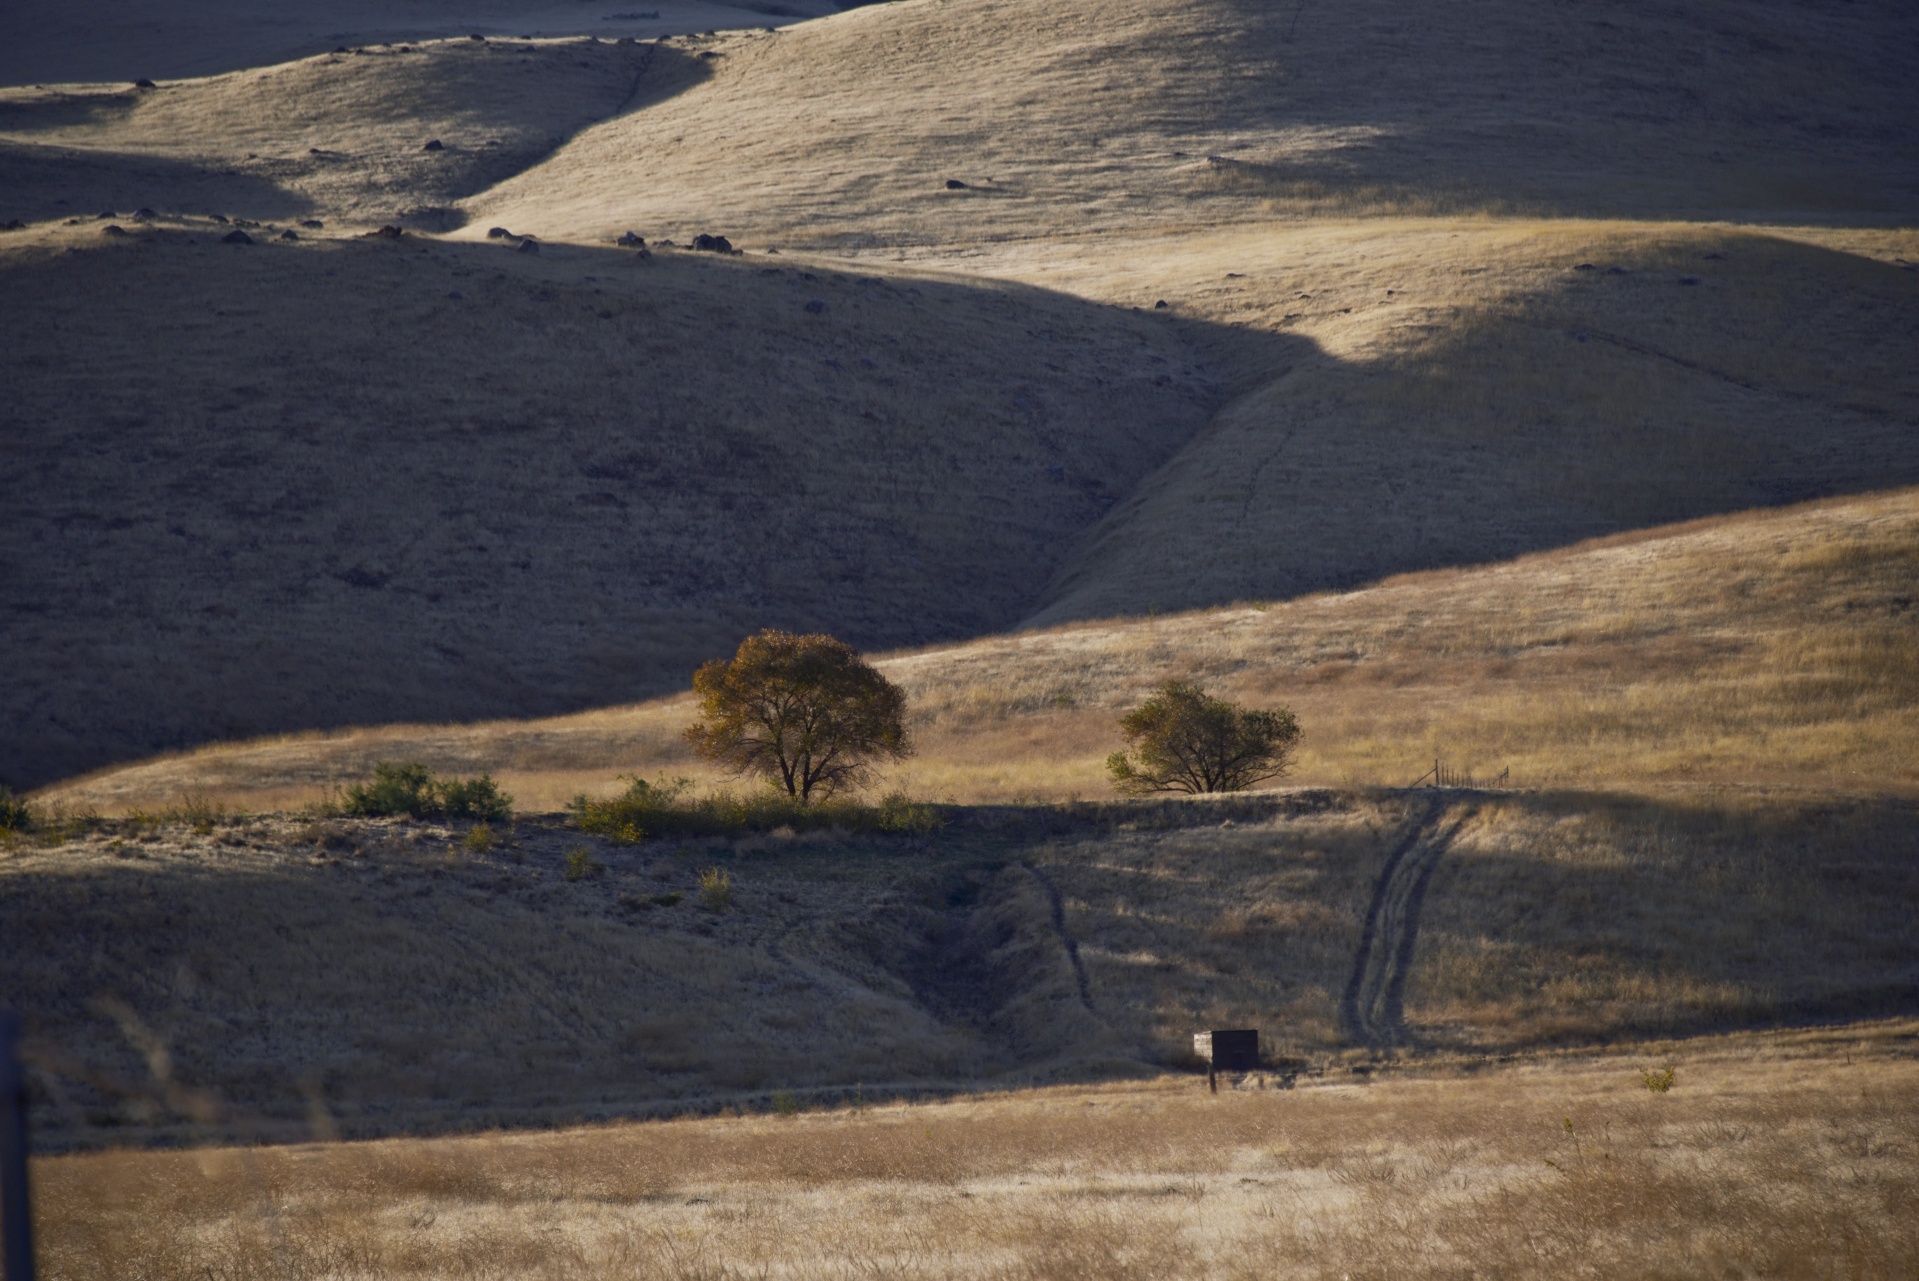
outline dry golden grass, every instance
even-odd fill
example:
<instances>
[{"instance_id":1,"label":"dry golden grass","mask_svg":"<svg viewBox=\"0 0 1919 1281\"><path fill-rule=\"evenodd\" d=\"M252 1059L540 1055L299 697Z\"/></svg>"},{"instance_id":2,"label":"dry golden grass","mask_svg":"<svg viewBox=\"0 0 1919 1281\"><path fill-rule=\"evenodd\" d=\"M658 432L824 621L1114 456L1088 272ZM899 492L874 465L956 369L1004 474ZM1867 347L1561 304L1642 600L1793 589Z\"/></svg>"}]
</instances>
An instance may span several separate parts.
<instances>
[{"instance_id":1,"label":"dry golden grass","mask_svg":"<svg viewBox=\"0 0 1919 1281\"><path fill-rule=\"evenodd\" d=\"M1318 1078L1295 1090L1206 1093L1193 1079L1016 1093L948 1103L439 1140L62 1156L36 1162L45 1275L56 1280L177 1281L212 1278L844 1278L1478 1277L1777 1276L1890 1281L1919 1269L1919 1154L1913 1024L1895 1023L1626 1048L1611 1054L1376 1079ZM1650 1094L1640 1073L1675 1065L1671 1091Z\"/></svg>"},{"instance_id":2,"label":"dry golden grass","mask_svg":"<svg viewBox=\"0 0 1919 1281\"><path fill-rule=\"evenodd\" d=\"M1518 0L1486 0L1442 9L1378 0L1305 12L1259 0L1109 0L1058 7L1008 0L877 5L773 34L738 32L712 46L711 77L653 108L586 129L537 168L469 202L476 226L501 220L573 240L715 222L758 243L852 252L933 246L954 259L1001 240L1045 242L1155 228L1187 232L1372 212L1532 211L1567 216L1805 221L1881 225L1908 223L1919 208L1919 129L1903 59L1916 34L1910 10L1882 1L1821 21L1782 1L1711 10L1552 11Z\"/></svg>"},{"instance_id":3,"label":"dry golden grass","mask_svg":"<svg viewBox=\"0 0 1919 1281\"><path fill-rule=\"evenodd\" d=\"M930 797L969 802L1105 797L1104 756L1118 746L1115 718L1165 678L1193 679L1236 699L1292 705L1307 730L1293 782L1313 785L1408 784L1442 755L1450 767L1528 787L1728 784L1906 793L1919 783L1919 638L1914 638L1913 585L1919 578L1919 491L1903 491L1650 531L1485 568L1411 575L1358 591L1159 617L1033 631L879 660L908 691L921 751L889 781ZM114 811L168 804L184 791L207 790L251 809L310 802L382 759L419 759L444 772L495 771L526 809L554 810L579 791L604 792L621 773L705 776L677 738L694 709L680 698L541 721L389 728L226 744L102 773L46 791L46 803Z\"/></svg>"}]
</instances>

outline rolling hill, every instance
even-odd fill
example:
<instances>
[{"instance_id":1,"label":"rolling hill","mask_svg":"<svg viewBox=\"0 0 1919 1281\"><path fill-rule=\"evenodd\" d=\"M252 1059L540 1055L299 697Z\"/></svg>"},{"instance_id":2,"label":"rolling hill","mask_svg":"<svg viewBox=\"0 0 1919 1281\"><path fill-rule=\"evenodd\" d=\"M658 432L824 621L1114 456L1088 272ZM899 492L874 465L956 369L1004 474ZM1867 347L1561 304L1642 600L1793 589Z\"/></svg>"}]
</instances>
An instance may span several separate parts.
<instances>
[{"instance_id":1,"label":"rolling hill","mask_svg":"<svg viewBox=\"0 0 1919 1281\"><path fill-rule=\"evenodd\" d=\"M1867 4L1828 22L1795 4L1569 15L1492 2L1439 14L1379 2L1336 11L1115 0L1075 7L910 0L786 27L626 43L465 38L368 49L142 89L72 86L0 92L0 157L21 229L0 234L0 302L35 319L3 357L13 464L1 480L8 682L0 776L20 786L215 739L375 723L551 715L674 691L692 666L761 624L823 628L875 649L960 641L1019 627L1287 598L1412 571L1497 562L1623 530L1919 482L1919 398L1907 353L1919 324L1909 12ZM746 255L659 248L727 234ZM227 246L218 211L266 244ZM629 229L655 242L649 256L612 242Z\"/></svg>"}]
</instances>

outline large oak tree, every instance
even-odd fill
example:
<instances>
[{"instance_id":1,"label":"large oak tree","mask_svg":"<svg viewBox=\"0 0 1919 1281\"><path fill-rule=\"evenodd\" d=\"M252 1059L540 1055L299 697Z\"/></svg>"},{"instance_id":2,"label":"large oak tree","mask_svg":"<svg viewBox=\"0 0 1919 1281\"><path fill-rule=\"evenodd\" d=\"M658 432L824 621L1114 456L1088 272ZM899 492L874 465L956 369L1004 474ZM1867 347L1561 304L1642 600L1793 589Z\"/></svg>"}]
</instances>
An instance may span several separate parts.
<instances>
[{"instance_id":1,"label":"large oak tree","mask_svg":"<svg viewBox=\"0 0 1919 1281\"><path fill-rule=\"evenodd\" d=\"M700 756L742 772L764 775L803 803L863 784L876 760L910 755L904 723L905 694L847 644L827 635L799 635L768 629L744 640L732 660L715 660L702 666L693 677L703 719L685 731L687 741Z\"/></svg>"}]
</instances>

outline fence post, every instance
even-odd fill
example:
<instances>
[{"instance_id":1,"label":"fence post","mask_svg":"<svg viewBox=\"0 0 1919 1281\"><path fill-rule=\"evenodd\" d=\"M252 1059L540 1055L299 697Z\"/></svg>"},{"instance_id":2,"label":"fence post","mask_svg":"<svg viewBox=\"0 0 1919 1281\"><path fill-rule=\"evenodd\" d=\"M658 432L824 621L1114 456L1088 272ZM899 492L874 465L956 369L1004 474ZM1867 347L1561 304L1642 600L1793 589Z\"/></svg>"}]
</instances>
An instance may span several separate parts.
<instances>
[{"instance_id":1,"label":"fence post","mask_svg":"<svg viewBox=\"0 0 1919 1281\"><path fill-rule=\"evenodd\" d=\"M0 1011L0 1238L4 1238L4 1281L33 1281L34 1269L27 1176L27 1102L25 1080L17 1054L21 1023L12 1012Z\"/></svg>"}]
</instances>

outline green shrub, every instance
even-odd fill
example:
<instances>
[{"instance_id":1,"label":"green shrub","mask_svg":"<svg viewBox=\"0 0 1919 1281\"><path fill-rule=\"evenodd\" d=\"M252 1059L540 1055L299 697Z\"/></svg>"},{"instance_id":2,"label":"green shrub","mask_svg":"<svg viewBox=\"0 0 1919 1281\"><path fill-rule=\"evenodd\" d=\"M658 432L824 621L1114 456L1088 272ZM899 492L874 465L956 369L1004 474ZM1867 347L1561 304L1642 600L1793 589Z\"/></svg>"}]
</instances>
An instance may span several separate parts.
<instances>
[{"instance_id":1,"label":"green shrub","mask_svg":"<svg viewBox=\"0 0 1919 1281\"><path fill-rule=\"evenodd\" d=\"M483 773L477 777L463 780L448 780L436 782L442 801L443 811L448 817L476 819L485 822L504 821L512 816L511 797L503 792L487 773Z\"/></svg>"},{"instance_id":2,"label":"green shrub","mask_svg":"<svg viewBox=\"0 0 1919 1281\"><path fill-rule=\"evenodd\" d=\"M742 793L724 788L695 796L689 780L679 779L670 783L630 778L625 792L604 801L577 796L570 806L580 830L623 844L634 844L648 836L715 836L789 829L794 831L830 829L853 831L927 834L943 822L937 808L895 793L870 806L849 798L832 798L809 803L770 787Z\"/></svg>"},{"instance_id":3,"label":"green shrub","mask_svg":"<svg viewBox=\"0 0 1919 1281\"><path fill-rule=\"evenodd\" d=\"M1676 1078L1676 1066L1668 1066L1662 1071L1647 1069L1641 1071L1642 1080L1648 1090L1656 1094L1664 1094L1673 1088Z\"/></svg>"},{"instance_id":4,"label":"green shrub","mask_svg":"<svg viewBox=\"0 0 1919 1281\"><path fill-rule=\"evenodd\" d=\"M33 825L33 814L28 802L4 785L0 785L0 831L11 833L29 830Z\"/></svg>"},{"instance_id":5,"label":"green shrub","mask_svg":"<svg viewBox=\"0 0 1919 1281\"><path fill-rule=\"evenodd\" d=\"M570 882L577 882L596 875L604 870L604 865L592 859L590 850L580 845L567 851L563 873L565 879Z\"/></svg>"},{"instance_id":6,"label":"green shrub","mask_svg":"<svg viewBox=\"0 0 1919 1281\"><path fill-rule=\"evenodd\" d=\"M700 871L699 880L702 906L713 913L723 913L730 907L732 899L730 876L725 868L710 867Z\"/></svg>"},{"instance_id":7,"label":"green shrub","mask_svg":"<svg viewBox=\"0 0 1919 1281\"><path fill-rule=\"evenodd\" d=\"M373 781L354 785L345 791L343 808L347 813L365 816L392 816L469 818L489 822L511 818L511 797L501 791L487 773L471 779L437 779L424 765L410 762L380 762L375 764Z\"/></svg>"},{"instance_id":8,"label":"green shrub","mask_svg":"<svg viewBox=\"0 0 1919 1281\"><path fill-rule=\"evenodd\" d=\"M484 821L473 826L464 837L462 843L467 851L476 854L483 854L491 850L495 843L495 834L491 826Z\"/></svg>"}]
</instances>

